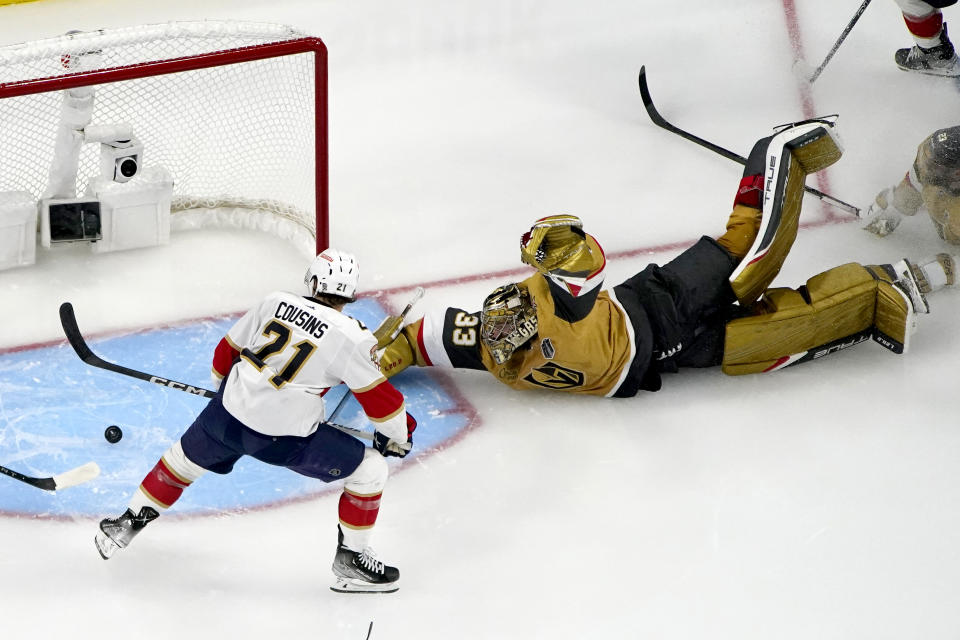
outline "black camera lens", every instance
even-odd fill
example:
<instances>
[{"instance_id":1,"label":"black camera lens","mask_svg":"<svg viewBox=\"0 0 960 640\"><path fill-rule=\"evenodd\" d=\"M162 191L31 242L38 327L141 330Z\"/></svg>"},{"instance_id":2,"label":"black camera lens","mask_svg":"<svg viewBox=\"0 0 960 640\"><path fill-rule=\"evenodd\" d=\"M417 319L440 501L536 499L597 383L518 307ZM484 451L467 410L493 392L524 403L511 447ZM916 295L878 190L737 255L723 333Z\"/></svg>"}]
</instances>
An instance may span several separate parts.
<instances>
[{"instance_id":1,"label":"black camera lens","mask_svg":"<svg viewBox=\"0 0 960 640\"><path fill-rule=\"evenodd\" d=\"M122 159L119 161L118 172L124 177L129 179L137 173L138 165L134 157L127 157Z\"/></svg>"}]
</instances>

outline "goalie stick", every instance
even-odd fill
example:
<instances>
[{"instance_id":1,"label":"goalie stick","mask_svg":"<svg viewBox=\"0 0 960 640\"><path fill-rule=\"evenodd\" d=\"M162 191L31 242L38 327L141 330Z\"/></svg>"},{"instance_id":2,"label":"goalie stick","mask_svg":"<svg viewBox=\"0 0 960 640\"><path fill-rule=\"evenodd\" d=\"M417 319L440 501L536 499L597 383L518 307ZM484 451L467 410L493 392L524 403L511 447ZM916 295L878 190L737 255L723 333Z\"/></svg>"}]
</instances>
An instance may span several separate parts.
<instances>
[{"instance_id":1,"label":"goalie stick","mask_svg":"<svg viewBox=\"0 0 960 640\"><path fill-rule=\"evenodd\" d=\"M734 161L742 165L746 165L746 158L729 150L690 133L670 123L659 113L654 105L648 88L646 79L645 66L642 66L639 75L639 87L645 108L652 122L658 126L710 150L726 158ZM860 209L814 188L805 185L804 190L825 202L860 217Z\"/></svg>"},{"instance_id":2,"label":"goalie stick","mask_svg":"<svg viewBox=\"0 0 960 640\"><path fill-rule=\"evenodd\" d=\"M27 476L6 467L0 466L0 473L7 476L41 489L49 491L54 491L84 483L98 476L100 472L99 466L94 462L89 462L81 466L50 477L39 478Z\"/></svg>"}]
</instances>

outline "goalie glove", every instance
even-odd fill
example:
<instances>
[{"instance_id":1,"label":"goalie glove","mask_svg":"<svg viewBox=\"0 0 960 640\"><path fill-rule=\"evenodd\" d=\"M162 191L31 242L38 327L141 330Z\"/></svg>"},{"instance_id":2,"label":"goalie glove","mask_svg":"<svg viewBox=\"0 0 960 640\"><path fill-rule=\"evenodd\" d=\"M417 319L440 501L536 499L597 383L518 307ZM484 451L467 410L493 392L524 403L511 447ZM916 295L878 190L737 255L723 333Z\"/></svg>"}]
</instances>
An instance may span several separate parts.
<instances>
[{"instance_id":1,"label":"goalie glove","mask_svg":"<svg viewBox=\"0 0 960 640\"><path fill-rule=\"evenodd\" d=\"M521 261L545 274L560 270L566 272L588 271L594 260L579 218L571 215L551 215L536 221L529 231L521 237Z\"/></svg>"},{"instance_id":2,"label":"goalie glove","mask_svg":"<svg viewBox=\"0 0 960 640\"><path fill-rule=\"evenodd\" d=\"M378 349L382 349L395 340L400 333L403 322L403 317L399 315L393 315L385 318L373 333L377 341Z\"/></svg>"},{"instance_id":3,"label":"goalie glove","mask_svg":"<svg viewBox=\"0 0 960 640\"><path fill-rule=\"evenodd\" d=\"M904 214L895 206L894 187L889 187L878 193L874 201L863 216L864 223L863 228L879 237L885 237L894 231L899 226Z\"/></svg>"},{"instance_id":4,"label":"goalie glove","mask_svg":"<svg viewBox=\"0 0 960 640\"><path fill-rule=\"evenodd\" d=\"M412 437L417 425L416 419L410 414L406 412L407 432L407 441L402 443L392 439L379 431L375 431L373 442L374 448L387 458L391 456L403 458L409 453L412 448Z\"/></svg>"},{"instance_id":5,"label":"goalie glove","mask_svg":"<svg viewBox=\"0 0 960 640\"><path fill-rule=\"evenodd\" d=\"M390 378L416 362L413 348L408 337L404 331L400 331L396 338L389 342L377 352L378 360L378 364L381 372L385 377Z\"/></svg>"}]
</instances>

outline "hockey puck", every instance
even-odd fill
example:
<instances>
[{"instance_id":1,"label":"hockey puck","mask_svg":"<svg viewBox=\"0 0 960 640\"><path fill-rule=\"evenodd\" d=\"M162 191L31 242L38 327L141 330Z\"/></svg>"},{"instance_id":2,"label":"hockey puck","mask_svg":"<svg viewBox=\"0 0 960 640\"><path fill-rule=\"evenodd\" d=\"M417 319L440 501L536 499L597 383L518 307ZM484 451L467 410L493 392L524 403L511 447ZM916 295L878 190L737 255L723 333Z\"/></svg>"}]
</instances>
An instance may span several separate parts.
<instances>
[{"instance_id":1,"label":"hockey puck","mask_svg":"<svg viewBox=\"0 0 960 640\"><path fill-rule=\"evenodd\" d=\"M122 438L123 434L121 429L115 425L111 425L104 431L104 436L107 441L112 444L119 442Z\"/></svg>"}]
</instances>

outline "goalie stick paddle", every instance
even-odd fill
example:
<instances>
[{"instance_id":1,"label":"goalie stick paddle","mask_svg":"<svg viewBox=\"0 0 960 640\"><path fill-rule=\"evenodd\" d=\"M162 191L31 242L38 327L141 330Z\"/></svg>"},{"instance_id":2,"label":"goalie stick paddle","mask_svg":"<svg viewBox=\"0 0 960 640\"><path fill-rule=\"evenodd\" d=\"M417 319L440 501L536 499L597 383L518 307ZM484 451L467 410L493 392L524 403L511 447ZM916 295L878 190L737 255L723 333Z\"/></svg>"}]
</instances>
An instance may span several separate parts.
<instances>
[{"instance_id":1,"label":"goalie stick paddle","mask_svg":"<svg viewBox=\"0 0 960 640\"><path fill-rule=\"evenodd\" d=\"M734 161L742 165L746 165L746 158L738 154L706 140L677 127L666 120L657 110L653 102L646 80L645 66L642 66L639 75L639 88L644 105L648 115L653 123L662 128L712 151L726 158ZM803 190L825 202L860 217L860 209L814 188L805 185Z\"/></svg>"},{"instance_id":2,"label":"goalie stick paddle","mask_svg":"<svg viewBox=\"0 0 960 640\"><path fill-rule=\"evenodd\" d=\"M27 476L6 467L0 466L0 473L7 476L41 489L49 491L54 491L84 483L98 476L100 472L99 466L94 462L89 462L81 466L53 476L40 478Z\"/></svg>"}]
</instances>

